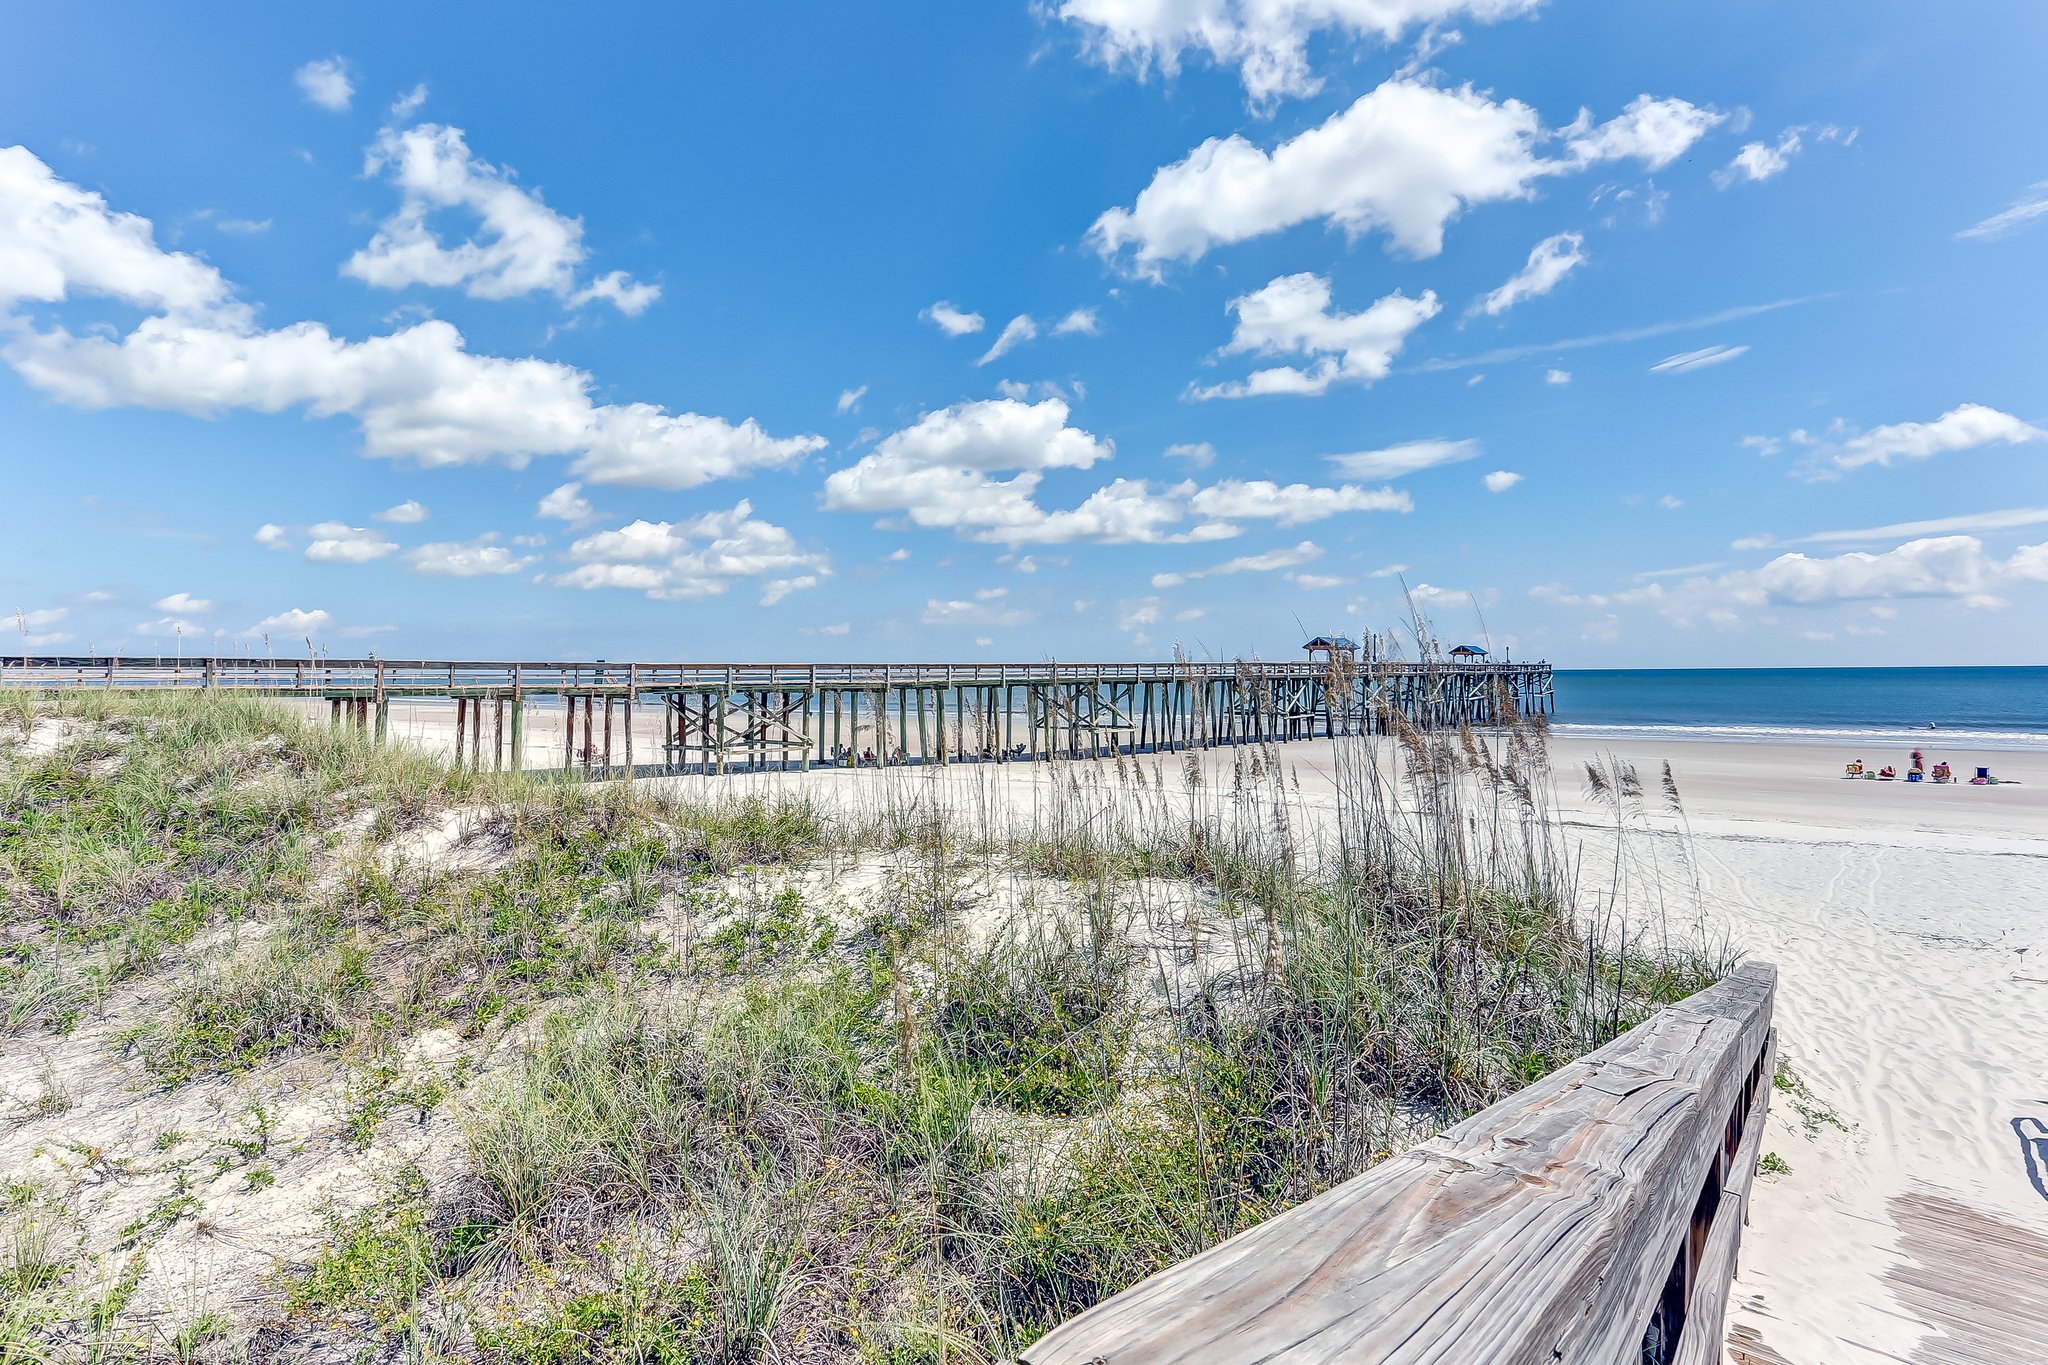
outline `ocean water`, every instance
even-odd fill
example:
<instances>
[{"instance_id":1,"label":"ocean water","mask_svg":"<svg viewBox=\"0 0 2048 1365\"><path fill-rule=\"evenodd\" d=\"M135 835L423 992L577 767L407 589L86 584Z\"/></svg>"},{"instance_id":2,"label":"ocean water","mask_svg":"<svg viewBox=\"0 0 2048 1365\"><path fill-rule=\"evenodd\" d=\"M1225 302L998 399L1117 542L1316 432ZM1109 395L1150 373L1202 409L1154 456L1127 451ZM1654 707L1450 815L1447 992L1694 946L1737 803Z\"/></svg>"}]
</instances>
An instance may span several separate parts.
<instances>
[{"instance_id":1,"label":"ocean water","mask_svg":"<svg viewBox=\"0 0 2048 1365\"><path fill-rule=\"evenodd\" d=\"M2048 749L2048 667L1627 670L1558 670L1556 725L1561 734L1654 734L1674 738L1739 739L1757 742L1845 741L1900 742L1940 735L1946 742L2001 749Z\"/></svg>"}]
</instances>

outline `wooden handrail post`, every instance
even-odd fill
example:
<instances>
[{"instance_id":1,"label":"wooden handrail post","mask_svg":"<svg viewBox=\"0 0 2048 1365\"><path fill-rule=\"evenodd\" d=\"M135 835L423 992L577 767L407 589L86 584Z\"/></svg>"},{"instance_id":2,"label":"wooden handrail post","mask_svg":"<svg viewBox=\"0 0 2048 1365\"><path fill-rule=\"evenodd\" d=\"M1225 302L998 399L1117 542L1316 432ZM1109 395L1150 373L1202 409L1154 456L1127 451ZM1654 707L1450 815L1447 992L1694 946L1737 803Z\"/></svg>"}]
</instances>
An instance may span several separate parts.
<instances>
[{"instance_id":1,"label":"wooden handrail post","mask_svg":"<svg viewBox=\"0 0 2048 1365\"><path fill-rule=\"evenodd\" d=\"M635 746L634 741L634 705L638 684L638 664L629 664L623 710L626 783L629 795L634 789Z\"/></svg>"}]
</instances>

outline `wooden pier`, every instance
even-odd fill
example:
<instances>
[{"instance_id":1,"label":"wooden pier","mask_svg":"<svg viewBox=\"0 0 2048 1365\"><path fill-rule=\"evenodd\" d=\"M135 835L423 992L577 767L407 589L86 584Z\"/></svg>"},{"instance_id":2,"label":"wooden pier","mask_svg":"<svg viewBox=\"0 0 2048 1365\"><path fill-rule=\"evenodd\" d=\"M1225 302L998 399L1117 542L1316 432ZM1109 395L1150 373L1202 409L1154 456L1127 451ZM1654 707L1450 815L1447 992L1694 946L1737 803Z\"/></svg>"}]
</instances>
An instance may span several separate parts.
<instances>
[{"instance_id":1,"label":"wooden pier","mask_svg":"<svg viewBox=\"0 0 2048 1365\"><path fill-rule=\"evenodd\" d=\"M971 664L530 662L12 656L0 660L0 687L48 690L206 690L327 702L332 721L387 739L393 700L453 703L456 763L477 768L525 769L527 719L535 707L558 710L564 731L563 765L597 771L653 764L664 771L711 773L793 767L1085 758L1387 732L1403 723L1419 729L1490 725L1555 711L1551 666L1545 663L1240 662ZM659 752L635 754L635 722L653 708L661 714Z\"/></svg>"}]
</instances>

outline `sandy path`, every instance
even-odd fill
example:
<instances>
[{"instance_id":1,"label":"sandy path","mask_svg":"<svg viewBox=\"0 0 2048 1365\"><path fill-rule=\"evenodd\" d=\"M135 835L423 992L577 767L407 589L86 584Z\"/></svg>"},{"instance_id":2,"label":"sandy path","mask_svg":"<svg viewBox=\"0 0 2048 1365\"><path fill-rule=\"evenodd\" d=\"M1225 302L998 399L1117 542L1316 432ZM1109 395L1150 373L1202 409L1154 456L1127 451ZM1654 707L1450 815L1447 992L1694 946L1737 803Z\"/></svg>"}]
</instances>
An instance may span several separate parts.
<instances>
[{"instance_id":1,"label":"sandy path","mask_svg":"<svg viewBox=\"0 0 2048 1365\"><path fill-rule=\"evenodd\" d=\"M1818 1365L1872 1361L2013 1361L2048 1357L2048 1294L2038 1268L2048 1261L2048 1193L2035 1189L2021 1138L2048 1113L2048 757L2040 753L1943 754L1960 769L1981 762L2027 785L1985 788L1846 782L1834 776L1852 752L1820 746L1771 747L1670 743L1649 751L1638 740L1622 750L1647 771L1669 756L1693 820L1694 851L1710 916L1752 955L1778 963L1781 1055L1811 1095L1775 1094L1764 1144L1792 1169L1761 1181L1730 1312L1731 1341L1763 1344L1750 1358ZM1946 1209L1969 1228L1961 1248L1930 1224L1930 1209ZM1554 745L1561 764L1607 747L1594 740ZM1866 762L1903 760L1867 752Z\"/></svg>"}]
</instances>

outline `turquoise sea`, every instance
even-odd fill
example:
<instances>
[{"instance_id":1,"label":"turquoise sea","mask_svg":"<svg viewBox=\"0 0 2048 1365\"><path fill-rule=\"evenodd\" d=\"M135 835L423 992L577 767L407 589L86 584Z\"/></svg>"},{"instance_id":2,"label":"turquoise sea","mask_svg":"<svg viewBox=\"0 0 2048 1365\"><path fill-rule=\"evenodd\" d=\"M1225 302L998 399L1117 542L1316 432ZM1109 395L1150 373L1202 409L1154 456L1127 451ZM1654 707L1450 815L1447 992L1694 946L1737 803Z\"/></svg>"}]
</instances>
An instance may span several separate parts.
<instances>
[{"instance_id":1,"label":"turquoise sea","mask_svg":"<svg viewBox=\"0 0 2048 1365\"><path fill-rule=\"evenodd\" d=\"M1696 670L1558 670L1556 726L1561 733L1656 734L1673 738L1740 739L1761 742L1836 740L1907 741L1936 732L1951 742L2006 749L2048 749L2048 667L1927 667L1911 668L1700 669Z\"/></svg>"}]
</instances>

